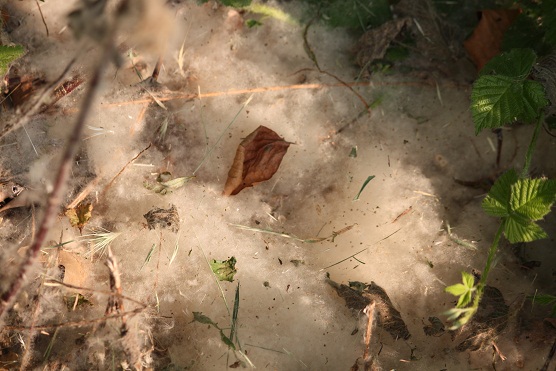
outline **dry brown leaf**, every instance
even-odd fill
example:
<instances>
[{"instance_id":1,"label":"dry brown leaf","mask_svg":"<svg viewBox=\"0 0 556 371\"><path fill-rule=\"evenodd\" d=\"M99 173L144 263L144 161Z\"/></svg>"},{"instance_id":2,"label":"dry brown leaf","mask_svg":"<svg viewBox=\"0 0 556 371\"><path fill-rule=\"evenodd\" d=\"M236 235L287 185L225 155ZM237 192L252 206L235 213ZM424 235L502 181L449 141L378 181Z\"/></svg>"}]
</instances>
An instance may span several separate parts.
<instances>
[{"instance_id":1,"label":"dry brown leaf","mask_svg":"<svg viewBox=\"0 0 556 371\"><path fill-rule=\"evenodd\" d=\"M290 143L287 142L272 130L264 126L260 126L242 141L238 147L233 163L229 171L228 176L223 193L225 195L235 195L245 188L250 187L260 182L270 179L278 169L283 157L286 153Z\"/></svg>"},{"instance_id":2,"label":"dry brown leaf","mask_svg":"<svg viewBox=\"0 0 556 371\"><path fill-rule=\"evenodd\" d=\"M81 232L90 219L92 215L93 205L90 203L80 203L77 207L66 210L65 215L68 217L72 227L78 227Z\"/></svg>"},{"instance_id":3,"label":"dry brown leaf","mask_svg":"<svg viewBox=\"0 0 556 371\"><path fill-rule=\"evenodd\" d=\"M410 18L401 18L399 19L389 21L378 27L372 29L363 34L355 47L357 64L361 67L368 67L370 63L375 60L383 58L391 43L399 36L403 29L411 23Z\"/></svg>"},{"instance_id":4,"label":"dry brown leaf","mask_svg":"<svg viewBox=\"0 0 556 371\"><path fill-rule=\"evenodd\" d=\"M486 9L481 11L481 19L470 37L464 41L464 46L477 68L477 70L481 70L490 59L499 54L504 33L509 27L520 13L519 9L506 9L490 10Z\"/></svg>"}]
</instances>

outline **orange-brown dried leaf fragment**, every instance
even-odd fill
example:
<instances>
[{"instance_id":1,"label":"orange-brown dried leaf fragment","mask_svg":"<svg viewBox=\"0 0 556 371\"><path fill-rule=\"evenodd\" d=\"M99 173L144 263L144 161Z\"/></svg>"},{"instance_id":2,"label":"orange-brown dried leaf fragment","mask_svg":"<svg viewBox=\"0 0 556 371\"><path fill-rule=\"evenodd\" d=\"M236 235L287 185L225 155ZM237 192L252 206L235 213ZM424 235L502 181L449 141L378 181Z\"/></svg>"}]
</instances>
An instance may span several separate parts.
<instances>
[{"instance_id":1,"label":"orange-brown dried leaf fragment","mask_svg":"<svg viewBox=\"0 0 556 371\"><path fill-rule=\"evenodd\" d=\"M235 195L245 188L250 187L258 183L269 179L275 174L279 167L283 157L286 153L290 143L285 140L272 130L264 126L260 126L242 141L238 147L233 163L229 171L228 176L223 193L225 195Z\"/></svg>"},{"instance_id":2,"label":"orange-brown dried leaf fragment","mask_svg":"<svg viewBox=\"0 0 556 371\"><path fill-rule=\"evenodd\" d=\"M464 42L464 46L470 56L478 71L480 71L486 63L500 52L503 36L506 31L520 13L520 9L502 9L492 10L486 9L481 11L481 18L479 23L474 30L471 36Z\"/></svg>"}]
</instances>

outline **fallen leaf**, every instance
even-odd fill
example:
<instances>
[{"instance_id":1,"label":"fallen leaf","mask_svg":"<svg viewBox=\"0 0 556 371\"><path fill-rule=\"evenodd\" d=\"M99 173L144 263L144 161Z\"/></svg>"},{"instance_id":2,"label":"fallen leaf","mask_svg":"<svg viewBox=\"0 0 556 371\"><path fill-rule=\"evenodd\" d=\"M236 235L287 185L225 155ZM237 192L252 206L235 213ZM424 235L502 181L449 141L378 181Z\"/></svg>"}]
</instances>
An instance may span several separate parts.
<instances>
[{"instance_id":1,"label":"fallen leaf","mask_svg":"<svg viewBox=\"0 0 556 371\"><path fill-rule=\"evenodd\" d=\"M78 227L81 233L83 228L88 222L91 219L93 207L91 203L81 203L77 207L66 210L65 215L68 217L72 227Z\"/></svg>"},{"instance_id":2,"label":"fallen leaf","mask_svg":"<svg viewBox=\"0 0 556 371\"><path fill-rule=\"evenodd\" d=\"M250 187L260 182L270 179L276 172L290 144L269 128L260 126L242 141L238 147L236 153L233 163L229 171L228 176L223 193L225 195L235 195L245 188Z\"/></svg>"},{"instance_id":3,"label":"fallen leaf","mask_svg":"<svg viewBox=\"0 0 556 371\"><path fill-rule=\"evenodd\" d=\"M179 229L179 216L175 205L171 205L170 209L154 208L144 215L149 229L154 229L157 227L170 229L172 232L177 233Z\"/></svg>"},{"instance_id":4,"label":"fallen leaf","mask_svg":"<svg viewBox=\"0 0 556 371\"><path fill-rule=\"evenodd\" d=\"M481 70L486 63L492 58L500 53L504 33L510 26L520 13L520 9L506 9L490 10L486 9L481 11L481 19L470 37L464 41L464 46L477 68L477 70Z\"/></svg>"},{"instance_id":5,"label":"fallen leaf","mask_svg":"<svg viewBox=\"0 0 556 371\"><path fill-rule=\"evenodd\" d=\"M359 311L364 310L370 303L375 302L378 313L378 324L388 332L395 340L400 339L409 339L411 335L405 323L401 317L400 312L394 308L393 304L384 290L373 282L369 284L358 282L349 282L349 286L342 284L338 284L327 277L327 281L346 302L346 307Z\"/></svg>"},{"instance_id":6,"label":"fallen leaf","mask_svg":"<svg viewBox=\"0 0 556 371\"><path fill-rule=\"evenodd\" d=\"M405 27L411 23L410 18L400 18L402 19L392 20L387 22L378 27L373 28L362 35L355 47L356 53L356 62L361 67L368 67L374 60L381 59L384 57L391 43L395 40Z\"/></svg>"},{"instance_id":7,"label":"fallen leaf","mask_svg":"<svg viewBox=\"0 0 556 371\"><path fill-rule=\"evenodd\" d=\"M211 269L216 276L220 281L226 281L233 282L233 278L236 272L238 271L234 268L237 261L233 255L230 259L222 261L217 260L213 259L210 263Z\"/></svg>"}]
</instances>

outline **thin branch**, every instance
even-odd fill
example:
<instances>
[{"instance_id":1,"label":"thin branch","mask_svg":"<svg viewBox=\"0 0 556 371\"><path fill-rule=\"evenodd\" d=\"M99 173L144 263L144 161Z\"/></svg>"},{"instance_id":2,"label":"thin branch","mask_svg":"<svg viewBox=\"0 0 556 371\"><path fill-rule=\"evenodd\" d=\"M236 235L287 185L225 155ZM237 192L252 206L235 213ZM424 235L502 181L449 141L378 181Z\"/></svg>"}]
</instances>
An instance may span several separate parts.
<instances>
[{"instance_id":1,"label":"thin branch","mask_svg":"<svg viewBox=\"0 0 556 371\"><path fill-rule=\"evenodd\" d=\"M49 30L43 14L42 10L38 1L39 0L35 0L35 2L39 11L41 18L46 30L46 35L48 38L49 34Z\"/></svg>"},{"instance_id":2,"label":"thin branch","mask_svg":"<svg viewBox=\"0 0 556 371\"><path fill-rule=\"evenodd\" d=\"M105 194L106 192L114 182L123 172L130 164L138 158L146 151L150 148L152 144L150 143L146 148L142 150L135 156L124 165L124 166L111 180L103 189L102 194Z\"/></svg>"},{"instance_id":3,"label":"thin branch","mask_svg":"<svg viewBox=\"0 0 556 371\"><path fill-rule=\"evenodd\" d=\"M53 190L49 196L44 216L36 237L30 248L29 248L16 276L9 286L8 290L3 293L0 298L0 331L2 327L1 321L12 306L25 281L28 276L29 271L36 259L41 248L45 241L49 231L55 220L62 200L65 187L73 162L73 160L78 150L81 136L85 122L91 108L104 71L111 61L114 50L112 40L108 37L101 58L91 77L89 87L85 94L77 120L72 133L69 138L60 163L54 184Z\"/></svg>"}]
</instances>

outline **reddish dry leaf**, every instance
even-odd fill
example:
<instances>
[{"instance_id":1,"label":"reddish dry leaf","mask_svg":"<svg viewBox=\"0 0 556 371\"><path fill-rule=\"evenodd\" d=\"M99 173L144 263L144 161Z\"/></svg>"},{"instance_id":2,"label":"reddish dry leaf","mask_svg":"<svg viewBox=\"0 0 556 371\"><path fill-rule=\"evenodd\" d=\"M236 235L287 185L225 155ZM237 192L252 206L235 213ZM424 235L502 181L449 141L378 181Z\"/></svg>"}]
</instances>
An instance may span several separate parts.
<instances>
[{"instance_id":1,"label":"reddish dry leaf","mask_svg":"<svg viewBox=\"0 0 556 371\"><path fill-rule=\"evenodd\" d=\"M472 34L464 43L465 48L479 71L483 68L483 67L490 59L499 54L504 33L509 27L520 13L519 9L506 9L490 10L486 9L481 11L481 20L474 30Z\"/></svg>"},{"instance_id":2,"label":"reddish dry leaf","mask_svg":"<svg viewBox=\"0 0 556 371\"><path fill-rule=\"evenodd\" d=\"M233 163L229 171L228 176L223 193L225 195L235 195L245 188L250 187L260 182L270 179L278 169L283 157L286 153L290 143L286 141L273 131L265 126L260 126L242 141L238 147Z\"/></svg>"}]
</instances>

